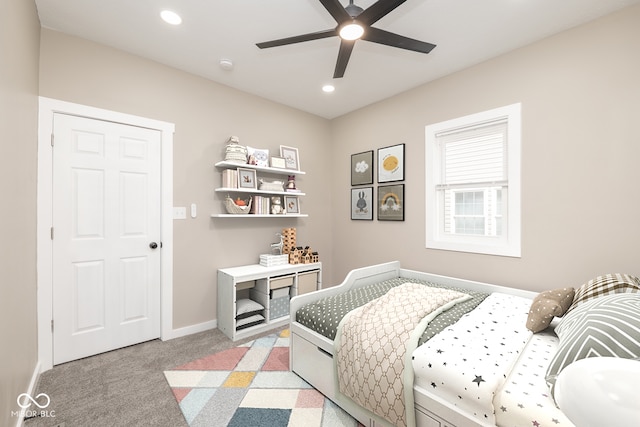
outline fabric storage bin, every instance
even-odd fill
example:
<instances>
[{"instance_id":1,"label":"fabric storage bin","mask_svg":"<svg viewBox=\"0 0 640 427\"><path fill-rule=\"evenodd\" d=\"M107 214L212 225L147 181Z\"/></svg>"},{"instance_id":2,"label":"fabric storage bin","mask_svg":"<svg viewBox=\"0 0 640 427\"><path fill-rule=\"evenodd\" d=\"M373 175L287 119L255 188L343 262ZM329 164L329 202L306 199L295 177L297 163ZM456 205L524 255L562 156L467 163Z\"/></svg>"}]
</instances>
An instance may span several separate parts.
<instances>
[{"instance_id":1,"label":"fabric storage bin","mask_svg":"<svg viewBox=\"0 0 640 427\"><path fill-rule=\"evenodd\" d=\"M294 283L294 275L290 275L286 276L283 276L271 278L269 282L269 289L274 290L272 289L284 288L282 287L292 286Z\"/></svg>"},{"instance_id":2,"label":"fabric storage bin","mask_svg":"<svg viewBox=\"0 0 640 427\"><path fill-rule=\"evenodd\" d=\"M289 315L290 303L290 299L288 295L283 297L271 299L270 301L269 320L272 320Z\"/></svg>"},{"instance_id":3,"label":"fabric storage bin","mask_svg":"<svg viewBox=\"0 0 640 427\"><path fill-rule=\"evenodd\" d=\"M319 270L302 273L298 274L298 284L297 295L300 295L315 291L317 290L318 284L318 278Z\"/></svg>"},{"instance_id":4,"label":"fabric storage bin","mask_svg":"<svg viewBox=\"0 0 640 427\"><path fill-rule=\"evenodd\" d=\"M286 287L282 288L271 290L270 297L271 300L278 298L286 297L290 297L290 291L291 287Z\"/></svg>"}]
</instances>

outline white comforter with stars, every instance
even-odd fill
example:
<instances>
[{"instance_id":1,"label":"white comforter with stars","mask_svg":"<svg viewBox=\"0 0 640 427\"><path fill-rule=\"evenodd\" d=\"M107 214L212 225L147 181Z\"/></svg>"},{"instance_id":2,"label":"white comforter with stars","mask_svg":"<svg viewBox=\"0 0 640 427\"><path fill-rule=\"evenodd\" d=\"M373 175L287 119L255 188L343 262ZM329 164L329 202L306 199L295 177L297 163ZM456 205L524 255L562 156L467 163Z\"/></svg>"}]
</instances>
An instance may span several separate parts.
<instances>
[{"instance_id":1,"label":"white comforter with stars","mask_svg":"<svg viewBox=\"0 0 640 427\"><path fill-rule=\"evenodd\" d=\"M439 333L413 352L413 367L415 375L415 384L430 391L484 423L496 425L495 410L493 403L495 393L501 387L532 334L525 326L531 300L507 294L493 293L484 300L476 309L462 317L458 322Z\"/></svg>"}]
</instances>

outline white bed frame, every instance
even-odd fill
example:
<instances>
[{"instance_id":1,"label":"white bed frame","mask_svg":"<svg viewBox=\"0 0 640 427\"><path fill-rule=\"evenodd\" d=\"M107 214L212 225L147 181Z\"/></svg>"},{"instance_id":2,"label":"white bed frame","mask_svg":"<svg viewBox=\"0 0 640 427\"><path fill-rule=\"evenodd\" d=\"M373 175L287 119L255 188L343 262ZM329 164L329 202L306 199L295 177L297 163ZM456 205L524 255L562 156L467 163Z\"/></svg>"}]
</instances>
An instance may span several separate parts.
<instances>
[{"instance_id":1,"label":"white bed frame","mask_svg":"<svg viewBox=\"0 0 640 427\"><path fill-rule=\"evenodd\" d=\"M295 316L297 310L306 304L322 298L338 294L351 289L398 277L423 280L474 290L488 292L500 292L533 299L537 293L484 283L402 269L399 262L396 261L352 270L340 285L295 297L291 300L290 311L290 327L291 331L290 350L290 366L293 371L355 418L365 426L372 427L384 426L393 427L389 423L373 414L336 392L338 383L334 371L333 355L334 351L333 341L298 323ZM481 423L452 405L419 386L414 386L416 427L445 427L490 426L490 424Z\"/></svg>"}]
</instances>

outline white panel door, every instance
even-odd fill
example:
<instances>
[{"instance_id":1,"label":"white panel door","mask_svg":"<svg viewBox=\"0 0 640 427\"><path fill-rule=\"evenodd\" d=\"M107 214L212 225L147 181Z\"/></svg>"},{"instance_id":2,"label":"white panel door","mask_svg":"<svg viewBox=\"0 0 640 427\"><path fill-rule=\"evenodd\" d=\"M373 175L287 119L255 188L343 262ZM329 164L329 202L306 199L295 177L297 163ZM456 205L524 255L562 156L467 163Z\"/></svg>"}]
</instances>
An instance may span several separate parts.
<instances>
[{"instance_id":1,"label":"white panel door","mask_svg":"<svg viewBox=\"0 0 640 427\"><path fill-rule=\"evenodd\" d=\"M58 364L160 337L160 204L161 200L160 169L161 132L155 130L63 114L54 114L53 182L53 363Z\"/></svg>"}]
</instances>

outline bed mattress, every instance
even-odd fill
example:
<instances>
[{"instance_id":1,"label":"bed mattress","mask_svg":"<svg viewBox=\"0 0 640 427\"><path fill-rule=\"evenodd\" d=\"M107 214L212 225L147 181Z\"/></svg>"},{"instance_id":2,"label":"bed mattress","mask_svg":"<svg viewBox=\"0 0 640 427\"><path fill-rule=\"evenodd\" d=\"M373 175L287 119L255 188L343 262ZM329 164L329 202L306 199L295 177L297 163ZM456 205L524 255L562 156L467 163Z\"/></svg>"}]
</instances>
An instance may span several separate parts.
<instances>
[{"instance_id":1,"label":"bed mattress","mask_svg":"<svg viewBox=\"0 0 640 427\"><path fill-rule=\"evenodd\" d=\"M465 413L483 423L495 424L495 418L493 400L497 390L501 388L505 380L532 334L525 326L528 313L531 303L530 299L499 293L492 293L473 311L461 317L458 322L448 327L413 352L413 366L416 384L458 407Z\"/></svg>"},{"instance_id":2,"label":"bed mattress","mask_svg":"<svg viewBox=\"0 0 640 427\"><path fill-rule=\"evenodd\" d=\"M296 322L318 333L331 340L335 339L339 323L348 312L384 295L391 289L406 283L416 283L428 286L455 290L471 295L471 299L459 304L437 316L427 327L419 340L420 345L448 326L454 323L464 315L474 309L486 298L489 294L439 284L421 280L402 278L394 278L347 291L334 296L323 298L315 302L305 305L296 312Z\"/></svg>"},{"instance_id":3,"label":"bed mattress","mask_svg":"<svg viewBox=\"0 0 640 427\"><path fill-rule=\"evenodd\" d=\"M506 380L494 399L496 425L500 427L532 426L547 427L574 427L574 425L555 404L545 380L545 372L558 347L558 338L551 328L532 336Z\"/></svg>"}]
</instances>

